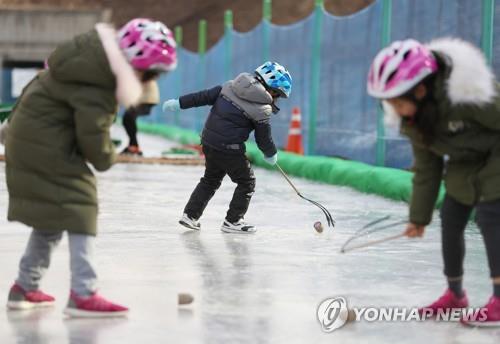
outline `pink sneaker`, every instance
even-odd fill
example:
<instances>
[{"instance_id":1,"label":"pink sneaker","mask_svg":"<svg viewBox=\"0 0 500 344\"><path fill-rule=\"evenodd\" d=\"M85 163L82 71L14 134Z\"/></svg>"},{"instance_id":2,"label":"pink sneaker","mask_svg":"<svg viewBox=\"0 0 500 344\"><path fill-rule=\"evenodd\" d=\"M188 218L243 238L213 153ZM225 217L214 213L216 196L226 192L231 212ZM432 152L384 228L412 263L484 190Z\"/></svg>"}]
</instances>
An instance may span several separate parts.
<instances>
[{"instance_id":1,"label":"pink sneaker","mask_svg":"<svg viewBox=\"0 0 500 344\"><path fill-rule=\"evenodd\" d=\"M16 284L14 284L11 288L9 292L7 306L10 309L24 310L42 307L48 307L54 305L55 298L51 296L46 294L39 290L31 291L25 291L23 288Z\"/></svg>"},{"instance_id":2,"label":"pink sneaker","mask_svg":"<svg viewBox=\"0 0 500 344\"><path fill-rule=\"evenodd\" d=\"M72 291L71 290L70 298L67 306L64 311L64 314L75 317L114 317L125 316L128 312L128 308L113 303L94 293L94 294L88 297L81 297Z\"/></svg>"},{"instance_id":3,"label":"pink sneaker","mask_svg":"<svg viewBox=\"0 0 500 344\"><path fill-rule=\"evenodd\" d=\"M465 291L463 293L465 294L459 299L449 288L438 300L431 304L425 307L418 309L419 314L431 317L435 317L439 311L446 312L447 310L464 308L468 307L468 300Z\"/></svg>"},{"instance_id":4,"label":"pink sneaker","mask_svg":"<svg viewBox=\"0 0 500 344\"><path fill-rule=\"evenodd\" d=\"M492 296L489 301L479 312L478 316L474 317L463 317L460 322L465 325L480 327L500 327L500 297Z\"/></svg>"}]
</instances>

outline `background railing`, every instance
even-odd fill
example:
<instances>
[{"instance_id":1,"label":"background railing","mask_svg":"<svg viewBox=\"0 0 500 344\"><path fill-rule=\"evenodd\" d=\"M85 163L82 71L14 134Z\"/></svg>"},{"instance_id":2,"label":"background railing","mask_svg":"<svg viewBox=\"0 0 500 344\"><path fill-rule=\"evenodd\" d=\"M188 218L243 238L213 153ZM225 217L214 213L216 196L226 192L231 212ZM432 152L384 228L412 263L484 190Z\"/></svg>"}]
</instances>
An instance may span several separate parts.
<instances>
[{"instance_id":1,"label":"background railing","mask_svg":"<svg viewBox=\"0 0 500 344\"><path fill-rule=\"evenodd\" d=\"M270 0L264 0L263 19L252 31L244 33L234 31L232 25L232 13L228 10L225 15L225 34L217 44L206 51L206 22L200 21L199 42L199 52L195 53L179 48L179 69L160 80L162 100L220 84L244 71L251 72L265 60L274 60L286 66L291 72L293 79L293 91L290 99L280 101L281 112L272 119L273 135L279 147L285 146L292 107L299 106L303 116L303 132L306 151L309 155L339 156L345 158L385 166L407 168L411 165L411 152L407 141L395 131L385 129L381 122L382 114L376 101L367 96L365 83L370 62L379 49L393 40L411 37L425 42L437 37L448 36L460 37L482 48L497 73L500 69L500 23L494 23L495 16L500 15L500 6L493 0L379 0L356 14L344 17L336 17L325 11L322 0L316 0L315 10L306 18L289 26L278 26L271 23L271 11ZM208 112L208 108L190 109L177 114L164 114L158 106L149 121L160 122L200 131ZM176 28L177 41L182 45L182 29Z\"/></svg>"}]
</instances>

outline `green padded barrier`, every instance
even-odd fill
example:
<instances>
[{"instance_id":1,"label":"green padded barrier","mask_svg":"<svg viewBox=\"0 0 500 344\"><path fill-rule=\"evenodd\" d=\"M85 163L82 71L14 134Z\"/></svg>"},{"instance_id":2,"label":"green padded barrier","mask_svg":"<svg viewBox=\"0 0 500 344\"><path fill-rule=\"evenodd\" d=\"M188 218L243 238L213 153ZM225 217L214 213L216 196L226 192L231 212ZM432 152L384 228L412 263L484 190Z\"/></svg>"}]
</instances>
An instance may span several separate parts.
<instances>
[{"instance_id":1,"label":"green padded barrier","mask_svg":"<svg viewBox=\"0 0 500 344\"><path fill-rule=\"evenodd\" d=\"M374 166L359 162L320 156L303 156L281 151L279 155L279 164L288 174L316 181L334 185L348 186L365 193L374 194L394 200L409 202L411 194L411 186L412 172L391 168ZM167 125L138 122L139 131L151 134L158 135L185 144L200 144L199 134L193 131ZM262 155L254 142L247 142L247 154L255 165L268 169L275 169L265 162ZM444 194L444 186L442 186L437 204L440 208Z\"/></svg>"},{"instance_id":2,"label":"green padded barrier","mask_svg":"<svg viewBox=\"0 0 500 344\"><path fill-rule=\"evenodd\" d=\"M12 109L12 105L10 104L0 104L0 123L4 122L9 116Z\"/></svg>"}]
</instances>

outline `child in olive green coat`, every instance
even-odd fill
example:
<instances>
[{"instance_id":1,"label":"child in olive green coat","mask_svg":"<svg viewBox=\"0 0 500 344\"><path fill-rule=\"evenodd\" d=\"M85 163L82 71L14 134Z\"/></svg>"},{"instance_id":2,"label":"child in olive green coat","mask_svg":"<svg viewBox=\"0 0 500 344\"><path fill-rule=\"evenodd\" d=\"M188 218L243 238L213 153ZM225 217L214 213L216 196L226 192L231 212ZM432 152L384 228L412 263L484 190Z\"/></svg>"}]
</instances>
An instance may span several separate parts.
<instances>
[{"instance_id":1,"label":"child in olive green coat","mask_svg":"<svg viewBox=\"0 0 500 344\"><path fill-rule=\"evenodd\" d=\"M9 196L8 220L21 222L33 228L26 250L21 260L18 278L9 293L8 307L12 309L25 309L52 305L55 299L39 290L40 281L49 266L52 252L62 238L63 230L68 232L71 269L71 294L65 313L74 316L119 316L127 313L127 308L108 301L96 293L96 273L91 259L95 239L98 208L95 177L87 165L88 161L97 171L105 171L111 167L116 157L109 130L115 118L118 104L128 107L137 103L143 91L142 84L175 67L176 62L175 43L169 30L161 23L145 19L134 19L117 32L106 24L97 24L95 29L59 46L48 59L48 68L37 75L27 86L18 100L5 129L6 173Z\"/></svg>"}]
</instances>

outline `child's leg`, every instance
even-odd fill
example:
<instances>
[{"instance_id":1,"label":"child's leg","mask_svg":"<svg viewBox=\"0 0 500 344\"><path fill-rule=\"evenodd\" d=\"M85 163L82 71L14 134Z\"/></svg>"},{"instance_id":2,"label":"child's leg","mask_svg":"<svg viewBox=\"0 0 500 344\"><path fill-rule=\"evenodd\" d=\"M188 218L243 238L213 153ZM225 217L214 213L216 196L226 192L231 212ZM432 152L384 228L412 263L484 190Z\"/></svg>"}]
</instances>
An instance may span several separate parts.
<instances>
[{"instance_id":1,"label":"child's leg","mask_svg":"<svg viewBox=\"0 0 500 344\"><path fill-rule=\"evenodd\" d=\"M448 279L448 285L457 297L463 296L462 286L463 264L465 253L464 231L473 207L464 205L456 201L447 195L443 203L441 210L442 242L442 251L444 263L444 272Z\"/></svg>"},{"instance_id":2,"label":"child's leg","mask_svg":"<svg viewBox=\"0 0 500 344\"><path fill-rule=\"evenodd\" d=\"M137 135L137 126L136 122L137 116L134 109L129 109L124 113L123 120L123 124L129 138L129 146L138 146Z\"/></svg>"},{"instance_id":3,"label":"child's leg","mask_svg":"<svg viewBox=\"0 0 500 344\"><path fill-rule=\"evenodd\" d=\"M51 254L62 238L62 232L44 232L40 230L33 229L29 239L27 247L23 256L20 262L19 273L16 283L18 285L26 291L37 290L41 279L44 275L50 264Z\"/></svg>"},{"instance_id":4,"label":"child's leg","mask_svg":"<svg viewBox=\"0 0 500 344\"><path fill-rule=\"evenodd\" d=\"M477 317L464 316L461 320L462 324L483 327L500 327L500 252L498 248L500 247L500 200L487 202L477 204L476 220L482 234L486 249L490 271L493 283L493 295L481 310L481 316Z\"/></svg>"},{"instance_id":5,"label":"child's leg","mask_svg":"<svg viewBox=\"0 0 500 344\"><path fill-rule=\"evenodd\" d=\"M127 308L111 302L99 295L96 291L97 277L92 262L95 241L95 237L90 235L69 233L70 262L71 268L71 292L67 307L65 308L64 313L71 316L80 317L105 317L122 316L129 312Z\"/></svg>"},{"instance_id":6,"label":"child's leg","mask_svg":"<svg viewBox=\"0 0 500 344\"><path fill-rule=\"evenodd\" d=\"M129 146L139 146L137 138L137 117L142 116L148 115L151 111L154 104L140 104L136 106L128 109L124 112L123 120L123 124L127 133L129 137Z\"/></svg>"},{"instance_id":7,"label":"child's leg","mask_svg":"<svg viewBox=\"0 0 500 344\"><path fill-rule=\"evenodd\" d=\"M191 195L190 199L185 207L184 212L186 214L191 218L195 219L199 219L201 216L208 203L220 186L226 172L221 168L219 168L219 162L216 155L214 155L212 150L204 147L203 150L205 154L206 163L206 167L204 175Z\"/></svg>"},{"instance_id":8,"label":"child's leg","mask_svg":"<svg viewBox=\"0 0 500 344\"><path fill-rule=\"evenodd\" d=\"M248 209L250 201L255 189L255 177L249 161L248 161L244 155L228 161L227 172L233 182L238 184L235 190L226 216L226 220L232 223L235 223L244 217Z\"/></svg>"},{"instance_id":9,"label":"child's leg","mask_svg":"<svg viewBox=\"0 0 500 344\"><path fill-rule=\"evenodd\" d=\"M496 297L500 297L500 224L500 200L491 202L481 203L477 206L476 220L481 231L486 248L491 278L493 279L494 294Z\"/></svg>"},{"instance_id":10,"label":"child's leg","mask_svg":"<svg viewBox=\"0 0 500 344\"><path fill-rule=\"evenodd\" d=\"M97 276L92 263L95 241L95 237L93 236L82 234L68 233L70 256L71 278L71 288L73 292L80 296L88 296L94 293L97 288Z\"/></svg>"},{"instance_id":11,"label":"child's leg","mask_svg":"<svg viewBox=\"0 0 500 344\"><path fill-rule=\"evenodd\" d=\"M468 300L462 288L463 262L465 255L464 231L472 209L472 207L464 205L456 201L446 194L441 210L442 244L442 252L444 263L444 274L446 275L448 284L448 290L433 303L419 310L421 312L431 310L435 316L436 312L456 308L461 308L468 307Z\"/></svg>"}]
</instances>

